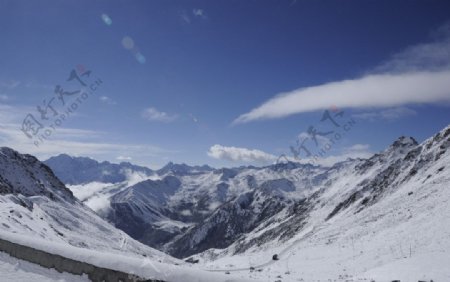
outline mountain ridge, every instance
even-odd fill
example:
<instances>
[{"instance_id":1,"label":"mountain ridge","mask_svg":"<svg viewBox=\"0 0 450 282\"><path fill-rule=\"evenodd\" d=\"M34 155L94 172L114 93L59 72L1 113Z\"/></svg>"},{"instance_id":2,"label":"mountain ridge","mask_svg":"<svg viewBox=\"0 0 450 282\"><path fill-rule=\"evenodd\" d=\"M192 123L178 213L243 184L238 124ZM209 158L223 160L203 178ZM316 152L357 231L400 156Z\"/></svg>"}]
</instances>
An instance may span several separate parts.
<instances>
[{"instance_id":1,"label":"mountain ridge","mask_svg":"<svg viewBox=\"0 0 450 282\"><path fill-rule=\"evenodd\" d=\"M421 174L442 157L448 155L447 151L450 126L447 126L438 133L419 144L414 138L402 136L398 138L384 150L366 159L350 159L328 167L309 164L293 163L279 163L262 167L223 168L203 171L190 170L186 164L178 165L170 163L168 169L159 172L155 179L148 179L132 185L123 184L122 188L117 190L106 188L103 193L110 203L109 210L104 217L139 241L180 258L195 255L209 257L208 253L217 253L210 257L216 257L223 253L237 255L278 240L285 243L295 237L306 228L311 221L319 218L323 225L354 209L357 214L381 203L399 188L414 180L417 174ZM168 184L168 179L172 179L177 183L175 187ZM318 209L322 211L320 217L315 216ZM135 195L129 198L117 195ZM215 252L215 248L224 250Z\"/></svg>"}]
</instances>

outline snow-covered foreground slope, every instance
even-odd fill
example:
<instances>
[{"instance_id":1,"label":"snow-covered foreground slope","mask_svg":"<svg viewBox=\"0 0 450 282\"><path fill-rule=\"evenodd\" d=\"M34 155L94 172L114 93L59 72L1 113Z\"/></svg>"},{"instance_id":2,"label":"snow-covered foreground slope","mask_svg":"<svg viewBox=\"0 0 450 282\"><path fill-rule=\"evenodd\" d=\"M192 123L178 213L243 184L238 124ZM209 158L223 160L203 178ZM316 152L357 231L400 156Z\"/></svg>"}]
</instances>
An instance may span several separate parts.
<instances>
[{"instance_id":1,"label":"snow-covered foreground slope","mask_svg":"<svg viewBox=\"0 0 450 282\"><path fill-rule=\"evenodd\" d=\"M122 231L118 230L102 219L73 196L72 192L65 187L53 174L51 170L32 156L20 154L10 148L0 148L0 239L77 261L84 262L100 267L116 270L149 279L157 279L165 281L242 281L243 277L239 275L226 275L222 273L210 273L180 261L140 243L134 240ZM44 277L43 280L66 279L46 270L41 276L41 268L35 265L27 265L26 269L32 272L28 277ZM23 269L17 268L16 274L11 274L9 265L4 264L5 275L22 279L21 273ZM0 254L8 261L4 253Z\"/></svg>"}]
</instances>

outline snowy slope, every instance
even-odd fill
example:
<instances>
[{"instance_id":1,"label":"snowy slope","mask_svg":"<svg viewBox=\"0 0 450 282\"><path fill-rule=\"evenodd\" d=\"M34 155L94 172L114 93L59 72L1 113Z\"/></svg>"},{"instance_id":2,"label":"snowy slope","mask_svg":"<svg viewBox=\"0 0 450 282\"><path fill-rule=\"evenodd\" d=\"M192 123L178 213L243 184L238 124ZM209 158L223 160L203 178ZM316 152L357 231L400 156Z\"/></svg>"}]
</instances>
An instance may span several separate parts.
<instances>
[{"instance_id":1,"label":"snowy slope","mask_svg":"<svg viewBox=\"0 0 450 282\"><path fill-rule=\"evenodd\" d=\"M2 147L0 153L0 238L4 240L75 260L93 264L97 266L116 270L147 278L154 278L166 281L247 281L240 275L228 275L203 271L194 266L175 259L167 255L142 244L134 240L102 219L73 196L72 192L59 181L48 167L30 155L22 155L11 149ZM11 277L16 280L25 279L35 279L53 281L57 279L66 279L70 281L83 281L82 277L58 275L50 270L46 271L37 266L12 259L0 252L0 271L1 277ZM24 268L16 265L12 274L10 263L24 264ZM24 269L32 272L26 275L22 273Z\"/></svg>"},{"instance_id":2,"label":"snowy slope","mask_svg":"<svg viewBox=\"0 0 450 282\"><path fill-rule=\"evenodd\" d=\"M77 200L69 189L55 177L51 170L32 156L19 154L11 149L7 148L0 148L0 185L1 189L0 202L0 218L3 231L25 235L35 238L42 238L52 242L62 242L76 247L130 254L136 256L160 257L164 255L131 239L127 234L118 230L103 220L95 213Z\"/></svg>"},{"instance_id":3,"label":"snowy slope","mask_svg":"<svg viewBox=\"0 0 450 282\"><path fill-rule=\"evenodd\" d=\"M262 272L254 271L252 275L261 279L275 278L280 275L284 281L318 281L326 281L330 279L338 281L357 281L361 280L390 281L398 279L402 281L450 281L450 217L450 175L448 166L450 162L450 126L419 145L411 138L401 138L386 150L367 160L352 162L330 173L329 181L318 190L317 194L301 204L304 208L292 214L281 212L271 226L251 232L224 250L210 250L200 256L205 266L214 269L243 269L236 272L248 272L251 266L262 269ZM292 237L282 237L289 229L297 226L298 220L303 223ZM272 261L271 256L276 253L280 255L280 261Z\"/></svg>"}]
</instances>

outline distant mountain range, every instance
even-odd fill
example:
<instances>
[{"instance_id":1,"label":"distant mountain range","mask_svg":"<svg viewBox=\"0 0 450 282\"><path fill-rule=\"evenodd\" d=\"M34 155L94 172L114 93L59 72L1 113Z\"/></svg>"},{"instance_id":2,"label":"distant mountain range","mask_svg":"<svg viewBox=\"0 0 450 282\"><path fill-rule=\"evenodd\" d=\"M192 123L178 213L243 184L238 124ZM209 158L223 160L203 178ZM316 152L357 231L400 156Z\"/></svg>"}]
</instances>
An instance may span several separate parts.
<instances>
[{"instance_id":1,"label":"distant mountain range","mask_svg":"<svg viewBox=\"0 0 450 282\"><path fill-rule=\"evenodd\" d=\"M369 219L375 215L370 212L389 203L396 193L401 193L410 200L425 192L428 186L443 177L447 187L449 175L446 167L450 160L448 149L450 145L450 126L433 136L420 145L412 137L401 137L385 150L367 159L348 160L329 167L314 166L309 164L281 163L259 168L249 167L214 169L208 166L194 167L170 163L158 171L154 171L126 163L115 165L106 162L100 163L86 158L74 158L64 155L54 157L45 162L67 184L77 184L89 182L108 182L113 184L94 189L84 199L88 206L90 200L101 199L107 202L107 208L102 210L100 214L117 227L143 243L180 258L198 254L205 258L217 258L222 256L237 255L273 244L283 245L303 234L309 238L320 237L324 226L341 226L341 222L350 220L356 224L361 220L360 215L369 213ZM146 178L137 183L130 183L126 176L125 170L146 174ZM402 203L396 202L397 207L402 207Z\"/></svg>"},{"instance_id":2,"label":"distant mountain range","mask_svg":"<svg viewBox=\"0 0 450 282\"><path fill-rule=\"evenodd\" d=\"M179 258L191 257L189 261L199 261L206 267L214 267L214 271L249 271L254 278L271 277L270 271L296 277L318 277L316 269L326 265L327 277L337 277L343 282L348 276L343 275L349 267L364 277L389 277L394 269L407 269L399 274L426 277L411 269L422 269L430 263L439 264L450 259L446 252L450 245L450 204L450 175L448 166L450 162L450 125L420 144L411 137L400 137L391 146L367 159L350 159L329 167L295 163L280 163L263 167L215 168L171 163L157 171L127 163L114 164L65 155L54 156L44 163L29 155L23 155L9 148L0 148L0 234L18 234L47 240L83 249L112 252L130 257L165 257L157 249ZM268 270L265 274L253 271L259 268ZM278 258L284 262L272 268ZM175 263L176 259L166 256L168 261Z\"/></svg>"},{"instance_id":3,"label":"distant mountain range","mask_svg":"<svg viewBox=\"0 0 450 282\"><path fill-rule=\"evenodd\" d=\"M127 162L123 162L119 164L114 164L106 161L102 162L98 162L90 158L84 157L72 157L66 154L62 154L55 157L52 157L45 161L44 163L51 167L54 172L58 177L62 181L66 184L71 185L85 184L91 182L117 183L127 180L127 175L131 172L135 172L147 175L152 175L156 172L148 168L131 164Z\"/></svg>"},{"instance_id":4,"label":"distant mountain range","mask_svg":"<svg viewBox=\"0 0 450 282\"><path fill-rule=\"evenodd\" d=\"M31 277L38 277L38 281L63 281L59 277L65 277L64 281L88 281L88 277L94 281L190 281L209 282L242 281L242 279L202 270L143 244L135 240L103 219L79 200L74 195L55 175L49 167L32 156L21 154L7 147L0 147L0 257L2 268L2 281L10 280L10 276L15 281L30 281ZM103 163L97 163L85 158L76 160L61 154L60 159L73 161L85 172L90 171L94 172L119 166ZM150 170L128 164L120 164L127 169L132 169L141 173ZM84 181L94 174L76 172L74 175L81 178L75 181ZM64 271L63 275L58 276L55 269ZM52 163L59 164L58 159L52 159ZM9 269L11 259L15 264ZM99 180L104 180L103 175L99 175ZM167 179L167 184L171 186L171 180ZM77 177L71 177L72 182ZM25 270L26 275L20 275Z\"/></svg>"}]
</instances>

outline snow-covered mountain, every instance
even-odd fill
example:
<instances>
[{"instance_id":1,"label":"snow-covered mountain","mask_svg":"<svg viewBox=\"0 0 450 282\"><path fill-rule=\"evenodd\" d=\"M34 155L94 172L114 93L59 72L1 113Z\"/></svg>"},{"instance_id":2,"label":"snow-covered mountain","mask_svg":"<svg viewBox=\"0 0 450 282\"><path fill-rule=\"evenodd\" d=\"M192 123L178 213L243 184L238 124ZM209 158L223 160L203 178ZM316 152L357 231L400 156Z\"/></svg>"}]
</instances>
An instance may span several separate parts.
<instances>
[{"instance_id":1,"label":"snow-covered mountain","mask_svg":"<svg viewBox=\"0 0 450 282\"><path fill-rule=\"evenodd\" d=\"M297 199L301 199L311 192L317 181L321 181L321 173L325 172L327 168L292 163L275 165L262 168L249 167L213 169L206 166L194 167L169 163L155 175L147 177L140 182L127 180L121 183L112 184L97 182L85 185L69 186L77 197L117 227L123 230L134 238L148 245L168 252L178 257L183 257L203 251L211 247L226 247L240 236L250 231L265 219ZM202 241L197 244L185 244L190 236L197 232L201 232L203 237L195 236ZM241 211L246 208L246 203L250 204L251 210L245 210L244 216ZM220 217L220 226L213 224ZM205 222L209 226L207 231L203 230ZM228 232L216 232L216 230L228 230ZM211 233L221 234L211 237ZM230 224L236 227L231 228Z\"/></svg>"},{"instance_id":2,"label":"snow-covered mountain","mask_svg":"<svg viewBox=\"0 0 450 282\"><path fill-rule=\"evenodd\" d=\"M56 176L67 185L75 185L84 184L92 182L115 183L123 182L128 179L134 174L139 174L143 176L150 176L155 174L151 169L144 167L134 165L128 162L123 162L119 164L116 164L105 161L101 162L85 157L72 157L66 154L62 154L48 159L44 163L51 167Z\"/></svg>"},{"instance_id":3,"label":"snow-covered mountain","mask_svg":"<svg viewBox=\"0 0 450 282\"><path fill-rule=\"evenodd\" d=\"M262 272L252 272L254 277L263 280L268 277L276 278L284 273L297 274L290 276L284 275L283 281L300 277L325 279L334 278L344 280L349 277L382 277L392 280L396 277L383 276L392 269L409 267L403 263L418 263L409 259L450 262L450 257L443 251L450 246L450 229L442 226L450 226L450 219L444 215L450 211L448 203L450 199L450 176L447 167L450 162L450 126L419 145L412 137L401 137L385 150L367 159L350 159L330 167L325 167L294 163L281 163L260 168L252 167L213 169L170 164L152 176L139 181L126 181L114 184L95 184L91 192L86 191L90 186L69 186L77 194L84 190L84 201L89 205L90 201L101 198L104 204L99 212L102 216L137 240L178 257L196 256L206 266L220 271L238 267L247 270L260 267ZM275 266L271 258L273 253L278 253L285 266ZM309 270L299 267L295 271L288 264L296 265L298 261L310 266ZM436 275L450 279L448 271ZM324 263L332 266L319 266Z\"/></svg>"},{"instance_id":4,"label":"snow-covered mountain","mask_svg":"<svg viewBox=\"0 0 450 282\"><path fill-rule=\"evenodd\" d=\"M214 170L213 168L207 165L199 166L190 166L183 163L184 164L177 164L170 162L156 172L160 175L164 175L169 173L173 173L179 175L192 174L205 172Z\"/></svg>"},{"instance_id":5,"label":"snow-covered mountain","mask_svg":"<svg viewBox=\"0 0 450 282\"><path fill-rule=\"evenodd\" d=\"M263 269L262 273L254 272L253 276L262 278L282 276L284 281L296 281L300 278L306 281L328 280L347 281L363 280L376 281L450 281L450 272L447 267L450 262L450 219L448 215L450 211L450 174L448 168L450 161L450 126L420 144L410 137L401 137L385 150L366 160L347 161L331 168L323 174L323 181L317 183L312 194L294 203L271 217L224 249L210 249L197 256L212 269L254 269ZM280 261L275 263L271 258L272 254L278 254Z\"/></svg>"},{"instance_id":6,"label":"snow-covered mountain","mask_svg":"<svg viewBox=\"0 0 450 282\"><path fill-rule=\"evenodd\" d=\"M158 258L167 256L132 239L125 233L115 228L104 220L74 197L72 192L55 176L50 168L31 155L23 155L9 148L4 147L0 149L0 219L3 231L29 236L31 238L39 238L54 242L58 242L81 248L112 252L123 253L137 257L145 256Z\"/></svg>"},{"instance_id":7,"label":"snow-covered mountain","mask_svg":"<svg viewBox=\"0 0 450 282\"><path fill-rule=\"evenodd\" d=\"M101 218L93 211L77 199L54 174L48 166L29 155L23 155L9 148L0 147L0 240L58 256L56 259L61 263L61 257L128 274L130 281L141 281L140 278L153 279L160 281L248 281L241 275L224 275L201 270L134 240L124 232L116 228ZM0 270L3 278L10 277L15 281L19 280L28 281L37 277L47 281L52 281L64 278L73 281L86 281L88 277L66 274L60 275L34 264L12 258L0 252ZM17 264L11 271L11 261ZM2 242L2 251L6 248Z\"/></svg>"}]
</instances>

